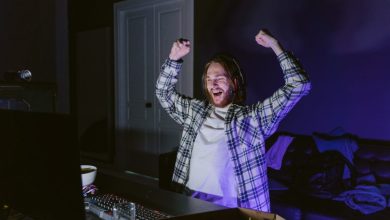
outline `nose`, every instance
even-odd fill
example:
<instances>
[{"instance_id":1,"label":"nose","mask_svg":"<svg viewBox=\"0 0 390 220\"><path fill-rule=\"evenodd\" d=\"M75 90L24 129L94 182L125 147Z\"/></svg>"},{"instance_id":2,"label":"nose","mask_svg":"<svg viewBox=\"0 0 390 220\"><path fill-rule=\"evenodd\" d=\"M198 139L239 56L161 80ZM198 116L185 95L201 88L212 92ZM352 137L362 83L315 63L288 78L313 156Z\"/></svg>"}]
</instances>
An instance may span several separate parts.
<instances>
[{"instance_id":1,"label":"nose","mask_svg":"<svg viewBox=\"0 0 390 220\"><path fill-rule=\"evenodd\" d=\"M211 87L218 85L217 80L215 79L208 79L207 81L207 85L209 86L213 86Z\"/></svg>"}]
</instances>

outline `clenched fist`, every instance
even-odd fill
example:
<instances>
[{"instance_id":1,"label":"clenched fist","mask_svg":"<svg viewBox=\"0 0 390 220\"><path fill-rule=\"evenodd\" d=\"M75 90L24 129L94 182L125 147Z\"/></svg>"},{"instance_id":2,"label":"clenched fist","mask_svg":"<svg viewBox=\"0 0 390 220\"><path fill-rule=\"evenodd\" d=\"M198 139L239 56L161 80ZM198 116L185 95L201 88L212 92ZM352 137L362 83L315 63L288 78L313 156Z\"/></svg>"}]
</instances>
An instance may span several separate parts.
<instances>
[{"instance_id":1,"label":"clenched fist","mask_svg":"<svg viewBox=\"0 0 390 220\"><path fill-rule=\"evenodd\" d=\"M172 60L176 60L176 61L180 59L186 55L190 52L190 41L185 39L179 39L173 43L169 56L170 59Z\"/></svg>"}]
</instances>

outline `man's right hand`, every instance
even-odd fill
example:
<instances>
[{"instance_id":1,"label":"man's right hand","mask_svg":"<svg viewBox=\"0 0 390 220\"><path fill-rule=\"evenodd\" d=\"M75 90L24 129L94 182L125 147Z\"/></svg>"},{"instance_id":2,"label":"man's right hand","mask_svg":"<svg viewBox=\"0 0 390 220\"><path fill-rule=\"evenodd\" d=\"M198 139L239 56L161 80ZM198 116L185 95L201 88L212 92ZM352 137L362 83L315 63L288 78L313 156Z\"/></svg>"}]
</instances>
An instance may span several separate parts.
<instances>
[{"instance_id":1,"label":"man's right hand","mask_svg":"<svg viewBox=\"0 0 390 220\"><path fill-rule=\"evenodd\" d=\"M264 30L260 30L258 34L255 37L256 42L260 45L267 48L271 48L275 53L277 56L281 54L283 52L283 48L282 47L276 39L270 34L266 31Z\"/></svg>"},{"instance_id":2,"label":"man's right hand","mask_svg":"<svg viewBox=\"0 0 390 220\"><path fill-rule=\"evenodd\" d=\"M173 43L169 56L170 59L173 60L179 60L190 52L190 42L189 40L181 39L182 40L178 40Z\"/></svg>"}]
</instances>

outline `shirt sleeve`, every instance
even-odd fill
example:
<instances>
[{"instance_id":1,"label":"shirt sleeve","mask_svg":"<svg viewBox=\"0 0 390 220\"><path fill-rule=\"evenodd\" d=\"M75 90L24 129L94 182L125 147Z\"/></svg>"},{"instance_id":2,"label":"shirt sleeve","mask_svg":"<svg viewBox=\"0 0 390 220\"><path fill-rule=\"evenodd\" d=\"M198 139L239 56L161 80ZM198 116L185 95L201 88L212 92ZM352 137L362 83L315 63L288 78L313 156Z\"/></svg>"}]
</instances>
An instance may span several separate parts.
<instances>
[{"instance_id":1,"label":"shirt sleeve","mask_svg":"<svg viewBox=\"0 0 390 220\"><path fill-rule=\"evenodd\" d=\"M308 94L311 89L311 84L309 79L307 75L296 58L292 54L288 52L284 52L277 57L284 75L285 84L280 88L270 97L266 99L262 102L258 102L255 107L255 111L260 122L263 132L266 137L271 135L277 128L280 122L302 97Z\"/></svg>"},{"instance_id":2,"label":"shirt sleeve","mask_svg":"<svg viewBox=\"0 0 390 220\"><path fill-rule=\"evenodd\" d=\"M156 85L156 95L163 109L178 123L183 125L186 118L188 118L191 99L180 94L176 91L175 87L178 80L177 77L181 69L182 64L182 60L177 61L169 59L167 59L162 66Z\"/></svg>"}]
</instances>

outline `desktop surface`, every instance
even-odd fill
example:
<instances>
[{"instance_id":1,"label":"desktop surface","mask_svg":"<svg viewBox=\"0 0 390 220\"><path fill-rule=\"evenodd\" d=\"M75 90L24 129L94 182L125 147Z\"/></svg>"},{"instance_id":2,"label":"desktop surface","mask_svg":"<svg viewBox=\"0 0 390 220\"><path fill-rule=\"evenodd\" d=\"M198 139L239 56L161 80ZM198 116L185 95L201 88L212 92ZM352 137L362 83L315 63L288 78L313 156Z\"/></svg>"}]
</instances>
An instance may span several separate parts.
<instances>
[{"instance_id":1,"label":"desktop surface","mask_svg":"<svg viewBox=\"0 0 390 220\"><path fill-rule=\"evenodd\" d=\"M119 197L119 200L123 198L128 202L132 202L143 206L154 211L169 215L169 218L135 218L138 219L146 219L150 220L157 219L197 220L201 219L216 220L222 219L227 220L255 219L268 220L283 220L283 218L276 214L261 212L253 210L241 208L230 208L221 206L173 192L160 189L156 186L149 185L138 182L130 181L124 172L112 170L101 172L103 169L99 169L95 184L99 189L100 195L111 197ZM99 219L95 215L87 214L87 220L94 220Z\"/></svg>"},{"instance_id":2,"label":"desktop surface","mask_svg":"<svg viewBox=\"0 0 390 220\"><path fill-rule=\"evenodd\" d=\"M129 180L128 175L121 171L115 170L108 170L102 171L103 169L98 169L98 173L94 184L97 186L99 193L105 194L113 194L135 203L154 210L165 213L173 217L178 216L182 216L194 214L228 209L228 208L180 194L158 188L158 186L153 186Z\"/></svg>"}]
</instances>

